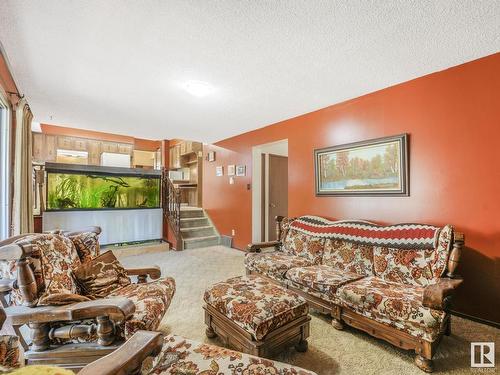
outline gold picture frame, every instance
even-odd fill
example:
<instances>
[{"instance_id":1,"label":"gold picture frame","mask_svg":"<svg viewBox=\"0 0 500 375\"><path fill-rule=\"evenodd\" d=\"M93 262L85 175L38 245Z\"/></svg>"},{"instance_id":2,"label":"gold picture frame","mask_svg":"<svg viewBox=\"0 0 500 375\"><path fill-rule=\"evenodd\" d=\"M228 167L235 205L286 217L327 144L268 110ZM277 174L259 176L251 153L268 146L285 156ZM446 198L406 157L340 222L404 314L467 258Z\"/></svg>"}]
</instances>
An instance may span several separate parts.
<instances>
[{"instance_id":1,"label":"gold picture frame","mask_svg":"<svg viewBox=\"0 0 500 375\"><path fill-rule=\"evenodd\" d=\"M315 186L317 196L409 196L408 158L407 149L408 138L407 134L397 135L314 150Z\"/></svg>"}]
</instances>

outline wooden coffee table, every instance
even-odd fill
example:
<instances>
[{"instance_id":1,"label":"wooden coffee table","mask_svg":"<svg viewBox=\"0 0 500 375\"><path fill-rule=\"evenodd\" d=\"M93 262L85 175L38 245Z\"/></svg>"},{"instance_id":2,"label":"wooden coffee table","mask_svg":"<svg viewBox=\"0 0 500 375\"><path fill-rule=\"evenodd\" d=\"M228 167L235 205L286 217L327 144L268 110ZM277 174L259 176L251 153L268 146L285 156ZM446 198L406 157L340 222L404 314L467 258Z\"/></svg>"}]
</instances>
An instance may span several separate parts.
<instances>
[{"instance_id":1,"label":"wooden coffee table","mask_svg":"<svg viewBox=\"0 0 500 375\"><path fill-rule=\"evenodd\" d=\"M236 350L261 357L269 357L289 346L295 346L296 350L302 352L307 351L310 319L307 302L297 294L258 276L244 276L234 278L215 284L206 290L204 298L205 322L207 326L206 333L209 338L218 336L225 346L230 347Z\"/></svg>"}]
</instances>

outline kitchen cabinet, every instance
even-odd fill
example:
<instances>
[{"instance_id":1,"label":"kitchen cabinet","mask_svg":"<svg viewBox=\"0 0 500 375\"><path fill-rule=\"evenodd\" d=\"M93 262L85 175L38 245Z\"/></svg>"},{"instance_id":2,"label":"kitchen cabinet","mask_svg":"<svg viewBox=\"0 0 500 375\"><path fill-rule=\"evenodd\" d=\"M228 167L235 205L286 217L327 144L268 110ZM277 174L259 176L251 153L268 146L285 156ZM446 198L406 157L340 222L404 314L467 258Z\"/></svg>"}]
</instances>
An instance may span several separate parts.
<instances>
[{"instance_id":1,"label":"kitchen cabinet","mask_svg":"<svg viewBox=\"0 0 500 375\"><path fill-rule=\"evenodd\" d=\"M102 152L111 153L118 153L119 148L117 143L111 142L102 142L101 147Z\"/></svg>"},{"instance_id":2,"label":"kitchen cabinet","mask_svg":"<svg viewBox=\"0 0 500 375\"><path fill-rule=\"evenodd\" d=\"M73 150L74 146L74 140L70 137L62 136L58 136L57 139L57 148L60 149L69 150Z\"/></svg>"},{"instance_id":3,"label":"kitchen cabinet","mask_svg":"<svg viewBox=\"0 0 500 375\"><path fill-rule=\"evenodd\" d=\"M73 141L73 150L83 151L87 151L87 140L79 138L75 138Z\"/></svg>"},{"instance_id":4,"label":"kitchen cabinet","mask_svg":"<svg viewBox=\"0 0 500 375\"><path fill-rule=\"evenodd\" d=\"M52 135L45 135L44 138L45 151L44 154L44 161L47 161L52 162L56 161L57 150L56 143L56 136Z\"/></svg>"},{"instance_id":5,"label":"kitchen cabinet","mask_svg":"<svg viewBox=\"0 0 500 375\"><path fill-rule=\"evenodd\" d=\"M100 165L100 157L101 153L100 152L100 148L101 142L93 140L89 140L88 143L88 156L89 164L92 165Z\"/></svg>"},{"instance_id":6,"label":"kitchen cabinet","mask_svg":"<svg viewBox=\"0 0 500 375\"><path fill-rule=\"evenodd\" d=\"M131 144L118 144L118 153L127 154L132 154L133 148Z\"/></svg>"},{"instance_id":7,"label":"kitchen cabinet","mask_svg":"<svg viewBox=\"0 0 500 375\"><path fill-rule=\"evenodd\" d=\"M170 168L181 168L181 144L177 144L177 145L171 147L170 150Z\"/></svg>"},{"instance_id":8,"label":"kitchen cabinet","mask_svg":"<svg viewBox=\"0 0 500 375\"><path fill-rule=\"evenodd\" d=\"M41 133L33 133L33 161L38 162L42 162L44 159L44 135Z\"/></svg>"}]
</instances>

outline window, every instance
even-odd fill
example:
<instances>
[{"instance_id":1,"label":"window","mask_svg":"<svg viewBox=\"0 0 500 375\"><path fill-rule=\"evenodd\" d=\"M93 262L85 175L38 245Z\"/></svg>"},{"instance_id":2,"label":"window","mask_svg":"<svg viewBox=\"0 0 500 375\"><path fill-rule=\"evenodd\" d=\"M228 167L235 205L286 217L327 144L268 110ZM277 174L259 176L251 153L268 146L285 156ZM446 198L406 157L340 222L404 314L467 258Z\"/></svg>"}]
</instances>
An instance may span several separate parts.
<instances>
[{"instance_id":1,"label":"window","mask_svg":"<svg viewBox=\"0 0 500 375\"><path fill-rule=\"evenodd\" d=\"M0 240L7 238L9 234L9 174L10 170L9 166L10 134L9 113L6 100L0 95Z\"/></svg>"}]
</instances>

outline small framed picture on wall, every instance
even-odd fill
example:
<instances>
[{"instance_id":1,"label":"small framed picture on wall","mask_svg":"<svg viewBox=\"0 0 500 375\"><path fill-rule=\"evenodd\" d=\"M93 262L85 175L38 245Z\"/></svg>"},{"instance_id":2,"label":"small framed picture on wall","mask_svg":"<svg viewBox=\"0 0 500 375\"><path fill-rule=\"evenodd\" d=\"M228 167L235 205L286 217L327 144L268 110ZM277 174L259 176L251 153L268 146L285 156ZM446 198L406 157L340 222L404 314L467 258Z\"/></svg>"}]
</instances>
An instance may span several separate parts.
<instances>
[{"instance_id":1,"label":"small framed picture on wall","mask_svg":"<svg viewBox=\"0 0 500 375\"><path fill-rule=\"evenodd\" d=\"M228 165L227 170L227 175L230 176L234 176L235 174L235 165Z\"/></svg>"},{"instance_id":2,"label":"small framed picture on wall","mask_svg":"<svg viewBox=\"0 0 500 375\"><path fill-rule=\"evenodd\" d=\"M236 168L236 176L245 176L246 174L246 166L244 165L238 165Z\"/></svg>"},{"instance_id":3,"label":"small framed picture on wall","mask_svg":"<svg viewBox=\"0 0 500 375\"><path fill-rule=\"evenodd\" d=\"M223 176L224 174L223 169L224 171L223 166L217 166L216 169L216 176L219 177Z\"/></svg>"},{"instance_id":4,"label":"small framed picture on wall","mask_svg":"<svg viewBox=\"0 0 500 375\"><path fill-rule=\"evenodd\" d=\"M210 151L212 152L208 152L207 157L207 161L211 162L215 161L215 151Z\"/></svg>"}]
</instances>

